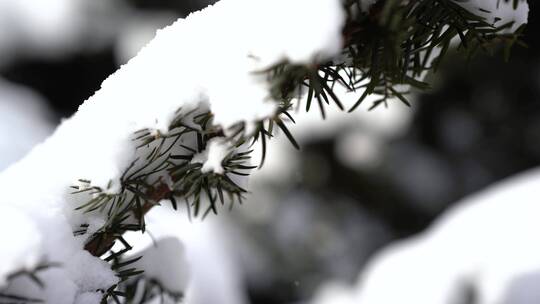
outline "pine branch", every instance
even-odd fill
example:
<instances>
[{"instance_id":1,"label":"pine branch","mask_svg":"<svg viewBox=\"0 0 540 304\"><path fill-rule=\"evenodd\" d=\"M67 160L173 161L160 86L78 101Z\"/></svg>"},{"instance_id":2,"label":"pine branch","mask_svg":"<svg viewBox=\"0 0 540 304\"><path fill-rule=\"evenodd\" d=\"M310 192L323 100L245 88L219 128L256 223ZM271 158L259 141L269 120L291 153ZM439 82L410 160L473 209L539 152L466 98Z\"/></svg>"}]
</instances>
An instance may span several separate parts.
<instances>
[{"instance_id":1,"label":"pine branch","mask_svg":"<svg viewBox=\"0 0 540 304\"><path fill-rule=\"evenodd\" d=\"M281 100L279 114L272 118L259 122L257 131L250 135L245 135L245 127L242 123L234 126L227 132L232 134L228 139L235 147L250 141L260 141L263 149L262 165L266 151L266 140L272 137L274 123L298 149L298 145L279 115L294 121L288 111L295 97L300 96L307 90L306 108L308 112L315 101L324 119L326 106L332 103L340 109L345 108L333 90L335 85L341 85L351 91L364 90L362 95L350 111L355 110L368 95L377 94L381 96L371 108L387 103L389 99L396 98L409 105L406 95L410 90L404 91L398 87L405 85L424 90L430 86L417 78L423 73L438 68L454 36L461 38L457 49L471 57L480 49L485 49L493 43L508 41L510 46L517 42L522 29L513 34L498 34L510 24L497 27L486 22L450 0L423 0L419 1L380 1L368 14L360 13L353 9L360 1L346 1L345 5L348 15L344 31L343 62L332 61L320 66L301 66L282 63L259 73L264 73L272 84L270 93L277 100ZM85 249L95 256L102 256L111 248L117 238L129 230L144 230L144 215L161 201L169 199L176 210L178 197L183 197L195 217L201 212L201 199L206 198L211 203L203 213L217 213L216 202L225 203L224 193L233 201L241 202L246 191L229 178L229 174L245 175L234 170L239 169L248 171L255 168L244 163L249 159L249 151L235 154L224 165L228 173L221 175L200 172L202 165L190 162L194 155L202 151L209 139L216 137L226 137L220 127L212 125L212 114L208 112L199 114L191 118L191 111L178 116L171 125L169 135L154 134L151 130L141 130L134 135L140 149L145 149L144 159L135 160L122 177L122 191L118 194L105 194L102 189L77 187L74 194L88 193L92 195L91 199L77 208L85 212L106 211L109 218L109 222L86 243ZM196 136L198 143L198 150L184 146L186 154L169 154L184 136ZM163 172L167 172L172 180L172 187L162 180ZM431 66L428 58L439 49L441 53ZM194 122L202 131L191 126ZM129 222L135 217L136 223Z\"/></svg>"},{"instance_id":2,"label":"pine branch","mask_svg":"<svg viewBox=\"0 0 540 304\"><path fill-rule=\"evenodd\" d=\"M511 49L515 44L523 45L520 41L525 25L520 26L514 33L507 33L513 24L491 24L482 17L467 10L452 0L435 0L401 1L394 0L378 1L367 13L359 11L361 1L357 0L345 1L347 20L343 30L344 42L341 60L333 60L321 65L312 67L296 66L283 62L266 71L273 83L271 91L273 97L283 100L289 100L297 95L298 90L308 91L306 110L311 108L312 101L317 101L323 118L325 117L324 107L330 104L329 100L333 101L339 109L343 106L331 91L337 85L341 85L349 91L364 91L359 99L348 111L355 111L368 96L374 94L381 97L372 104L372 109L382 104L387 105L389 100L396 99L410 106L407 96L412 88L422 91L429 89L430 85L422 80L426 72L437 72L449 49L454 48L470 60L481 52L490 54L500 46L504 47L504 55L507 60ZM452 42L456 38L460 39L458 45L453 47ZM517 6L518 0L513 3Z\"/></svg>"},{"instance_id":3,"label":"pine branch","mask_svg":"<svg viewBox=\"0 0 540 304\"><path fill-rule=\"evenodd\" d=\"M152 208L164 200L170 200L174 209L177 209L177 198L183 198L189 209L193 209L193 216L199 216L203 198L209 199L210 204L204 212L204 216L211 212L217 214L217 203L225 204L226 197L231 203L235 201L242 202L243 196L247 191L238 185L231 176L249 176L249 171L256 168L249 163L251 150L241 152L234 150L221 162L224 169L223 175L210 172L203 172L201 163L192 162L194 155L203 151L211 139L219 137L229 141L237 148L248 140L238 133L228 138L215 126L211 125L211 116L207 113L195 116L192 121L202 127L199 131L178 122L191 118L189 113L179 115L171 125L169 135L151 135L150 131L144 130L134 135L144 156L134 161L121 178L122 189L120 193L108 194L102 189L89 186L91 181L81 180L82 186L72 186L76 190L71 194L86 196L88 200L75 209L88 213L96 212L107 214L108 222L86 242L85 249L95 256L101 256L107 252L118 238L127 231L145 230L144 215ZM197 149L182 145L180 139L185 137L198 139ZM183 149L183 154L176 153Z\"/></svg>"}]
</instances>

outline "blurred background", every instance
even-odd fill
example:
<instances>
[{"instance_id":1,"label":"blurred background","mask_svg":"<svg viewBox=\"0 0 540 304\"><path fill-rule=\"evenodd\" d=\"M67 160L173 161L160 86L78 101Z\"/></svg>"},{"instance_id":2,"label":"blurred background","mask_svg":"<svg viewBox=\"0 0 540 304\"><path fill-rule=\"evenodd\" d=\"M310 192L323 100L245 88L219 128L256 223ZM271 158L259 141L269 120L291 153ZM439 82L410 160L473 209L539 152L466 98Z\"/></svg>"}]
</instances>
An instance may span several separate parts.
<instances>
[{"instance_id":1,"label":"blurred background","mask_svg":"<svg viewBox=\"0 0 540 304\"><path fill-rule=\"evenodd\" d=\"M298 123L291 129L301 142L302 150L297 152L281 137L270 143L268 163L251 180L251 195L244 206L197 225L211 225L200 229L197 236L185 240L187 249L208 239L210 255L199 258L192 267L209 271L193 271L201 287L209 281L215 289L233 289L222 293L218 302L210 296L199 296L194 304L235 303L308 303L325 282L336 280L353 284L369 258L385 245L421 232L456 201L506 177L540 165L540 59L538 3L530 0L531 13L524 39L528 47L515 47L509 62L505 63L501 54L479 56L468 62L453 53L438 73L429 77L434 87L427 92L415 95L412 109L398 102L367 112L366 107L352 114L331 112L326 122L321 120L319 113L298 114ZM0 0L0 170L14 162L47 136L62 119L71 115L81 103L97 90L104 79L137 53L138 49L154 36L155 30L209 4L209 0Z\"/></svg>"}]
</instances>

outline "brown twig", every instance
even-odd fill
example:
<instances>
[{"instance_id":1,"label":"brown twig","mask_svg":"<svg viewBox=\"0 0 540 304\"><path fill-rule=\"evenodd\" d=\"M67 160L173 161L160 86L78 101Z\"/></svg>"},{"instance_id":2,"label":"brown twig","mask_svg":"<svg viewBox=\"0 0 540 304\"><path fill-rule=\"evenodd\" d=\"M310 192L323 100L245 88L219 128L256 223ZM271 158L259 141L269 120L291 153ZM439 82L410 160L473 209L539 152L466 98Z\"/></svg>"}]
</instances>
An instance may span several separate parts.
<instances>
[{"instance_id":1,"label":"brown twig","mask_svg":"<svg viewBox=\"0 0 540 304\"><path fill-rule=\"evenodd\" d=\"M118 231L110 232L104 231L106 232L95 233L85 245L84 249L94 256L98 257L103 255L109 251L113 246L115 242L125 231ZM135 208L131 211L139 218L143 217L149 210L158 204L161 200L169 198L173 195L173 192L166 183L161 182L156 186L147 191L146 195L150 198L143 206L140 211Z\"/></svg>"}]
</instances>

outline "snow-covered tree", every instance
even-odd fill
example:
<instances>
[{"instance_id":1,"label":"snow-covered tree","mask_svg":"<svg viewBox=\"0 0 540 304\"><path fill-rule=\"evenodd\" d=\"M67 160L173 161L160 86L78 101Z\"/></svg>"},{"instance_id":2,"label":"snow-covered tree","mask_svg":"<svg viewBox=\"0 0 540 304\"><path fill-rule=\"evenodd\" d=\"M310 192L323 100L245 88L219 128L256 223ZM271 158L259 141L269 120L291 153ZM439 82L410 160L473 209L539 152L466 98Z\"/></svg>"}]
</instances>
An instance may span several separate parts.
<instances>
[{"instance_id":1,"label":"snow-covered tree","mask_svg":"<svg viewBox=\"0 0 540 304\"><path fill-rule=\"evenodd\" d=\"M412 89L428 89L424 74L436 70L451 48L471 58L478 53L502 46L508 52L519 39L527 19L528 7L526 1L382 0L223 0L165 28L134 58L103 82L101 89L81 105L77 113L62 123L52 136L23 159L0 174L0 240L2 244L0 271L0 303L32 303L38 301L49 303L150 303L164 299L174 302L181 301L187 281L182 244L175 238L156 239L157 246L129 256L132 246L124 236L127 232L146 232L146 214L165 203L175 209L185 206L190 216L204 216L241 202L248 193L247 178L251 171L264 164L268 140L280 132L299 147L286 125L294 121L293 109L318 109L324 119L327 107L353 111L369 96L377 96L371 108L397 101L409 104L407 96ZM350 105L341 101L340 91L358 92L358 98ZM252 149L262 149L261 160L251 161Z\"/></svg>"}]
</instances>

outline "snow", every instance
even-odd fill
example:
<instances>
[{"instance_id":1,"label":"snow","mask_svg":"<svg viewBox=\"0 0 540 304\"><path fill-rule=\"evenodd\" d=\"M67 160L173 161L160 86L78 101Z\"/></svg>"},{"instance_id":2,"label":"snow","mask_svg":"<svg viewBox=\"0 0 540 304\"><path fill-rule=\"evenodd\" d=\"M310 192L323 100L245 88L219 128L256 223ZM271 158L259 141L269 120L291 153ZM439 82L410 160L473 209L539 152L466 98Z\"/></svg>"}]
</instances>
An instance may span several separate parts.
<instances>
[{"instance_id":1,"label":"snow","mask_svg":"<svg viewBox=\"0 0 540 304\"><path fill-rule=\"evenodd\" d=\"M404 303L427 303L434 304L461 303L471 289L477 294L477 304L491 304L506 303L529 304L537 303L540 296L538 289L530 287L540 284L540 237L536 232L540 227L537 215L540 210L536 194L540 183L540 169L537 168L494 185L483 191L464 199L435 222L433 226L419 236L392 244L374 257L360 276L356 286L342 286L342 292L337 292L335 297L345 297L357 303L376 304L403 302ZM314 303L335 303L330 300L326 302L321 302L327 293L321 291Z\"/></svg>"},{"instance_id":2,"label":"snow","mask_svg":"<svg viewBox=\"0 0 540 304\"><path fill-rule=\"evenodd\" d=\"M289 11L284 2L259 1L256 8L253 1L230 0L221 2L200 12L191 15L158 32L155 39L133 59L105 81L99 91L80 107L79 112L71 119L64 122L57 131L51 142L69 139L70 145L79 147L75 153L77 160L92 146L106 146L111 148L93 151L92 162L78 161L74 179L83 178L91 180L93 185L106 187L110 180L114 182L133 157L134 147L129 138L134 131L144 128L156 129L165 134L177 108L182 106L185 111L196 107L201 103L209 103L214 116L214 122L226 128L239 122L253 122L273 114L277 105L269 100L267 84L253 73L286 58L295 63L311 62L320 56L333 54L338 51L342 19L333 20L342 16L339 1L331 0L320 1L320 6L308 5L314 15L319 17L315 23L323 43L318 44L308 35L307 40L298 39L298 32L281 30L275 37L269 36L274 27L268 18L272 9ZM280 24L297 23L299 12L290 9L290 13L280 17ZM328 28L333 28L334 39L329 39ZM100 125L92 124L97 116L100 121ZM234 22L230 22L232 13L235 17ZM150 104L148 100L160 100ZM245 27L250 21L253 26ZM63 146L68 143L55 143ZM308 50L302 53L302 47ZM292 8L301 9L300 5ZM268 44L275 45L272 49Z\"/></svg>"},{"instance_id":3,"label":"snow","mask_svg":"<svg viewBox=\"0 0 540 304\"><path fill-rule=\"evenodd\" d=\"M199 107L199 112L209 108L214 115L213 122L225 128L244 121L248 127L258 120L274 114L277 105L268 95L268 84L263 76L256 72L283 61L301 64L313 64L337 54L341 48L341 29L344 17L340 0L299 0L292 2L285 0L224 0L214 5L180 20L158 32L155 38L124 66L102 83L101 89L81 105L74 116L63 121L52 136L32 150L26 157L0 174L0 206L14 208L21 218L29 219L10 223L10 229L0 230L0 240L27 239L29 244L14 247L12 251L1 251L0 259L15 262L0 272L3 279L18 267L26 268L35 265L37 257L62 266L41 271L39 276L50 284L42 290L23 277L11 281L6 291L10 293L44 299L48 304L97 303L96 290L106 290L118 280L105 262L88 254L83 248L88 235L74 237L72 232L87 223L93 232L103 220L98 214L84 215L73 209L80 205L82 199L71 195L69 187L84 179L110 193L116 193L120 188L119 180L124 171L137 156L136 144L132 139L135 132L141 129L149 129L151 134L167 134L169 125L179 109L186 112ZM220 172L224 146L210 143L204 169ZM35 226L25 225L30 220Z\"/></svg>"},{"instance_id":4,"label":"snow","mask_svg":"<svg viewBox=\"0 0 540 304\"><path fill-rule=\"evenodd\" d=\"M185 250L183 245L178 238L170 237L166 237L158 240L152 245L136 255L142 256L142 258L130 266L145 271L145 278L157 280L167 291L174 293L183 293L187 285L188 273L188 266L185 260Z\"/></svg>"},{"instance_id":5,"label":"snow","mask_svg":"<svg viewBox=\"0 0 540 304\"><path fill-rule=\"evenodd\" d=\"M536 291L521 287L520 279L530 277L529 283L540 281L534 276L540 269L540 255L539 236L533 232L540 228L540 223L535 216L539 209L535 194L540 184L540 171L536 169L491 187L485 191L467 198L437 221L432 228L415 240L407 241L389 248L373 261L365 274L361 297L370 303L385 303L398 298L406 302L427 303L427 299L433 299L432 303L443 303L460 292L459 287L465 284L471 284L478 293L481 304L502 303L536 303L539 295ZM515 297L520 295L523 299L523 293L536 295L536 301L517 301ZM388 293L390 287L394 292Z\"/></svg>"},{"instance_id":6,"label":"snow","mask_svg":"<svg viewBox=\"0 0 540 304\"><path fill-rule=\"evenodd\" d=\"M222 162L232 149L231 145L227 142L219 139L220 138L215 138L208 141L207 146L205 150L197 154L195 154L191 162L194 163L202 163L203 165L200 171L204 173L213 172L219 174L224 174L224 169L222 166Z\"/></svg>"},{"instance_id":7,"label":"snow","mask_svg":"<svg viewBox=\"0 0 540 304\"><path fill-rule=\"evenodd\" d=\"M344 283L340 282L332 282L327 283L320 287L313 300L310 304L358 304L354 299L354 290L348 286Z\"/></svg>"},{"instance_id":8,"label":"snow","mask_svg":"<svg viewBox=\"0 0 540 304\"><path fill-rule=\"evenodd\" d=\"M99 292L86 292L81 294L76 298L75 303L80 304L93 304L100 303L102 296L103 295Z\"/></svg>"},{"instance_id":9,"label":"snow","mask_svg":"<svg viewBox=\"0 0 540 304\"><path fill-rule=\"evenodd\" d=\"M185 30L189 39L195 43L195 48L186 50L183 44L184 59L195 65L190 78L198 78L197 84L207 88L206 96L214 113L214 121L226 128L242 121L250 123L273 114L276 109L275 103L269 102L268 87L261 77L253 73L260 71L284 60L299 64L310 64L337 54L341 48L341 29L344 17L340 2L333 0L321 0L315 5L308 0L289 1L285 0L271 1L258 1L239 0L220 2L204 11L204 17L212 20L212 27L201 26L197 31L190 28L196 24L202 22L199 14L194 14L188 17L190 27ZM250 13L237 14L231 19L229 14L223 14L216 8L229 5L228 10ZM211 73L206 69L202 69L193 58L200 58L206 62ZM221 29L217 34L215 28ZM220 55L216 57L216 50Z\"/></svg>"},{"instance_id":10,"label":"snow","mask_svg":"<svg viewBox=\"0 0 540 304\"><path fill-rule=\"evenodd\" d=\"M2 263L0 263L0 286L6 285L9 275L21 270L29 270L37 266L41 258L39 254L39 250L41 246L42 238L33 221L27 216L18 210L10 206L0 205L0 231L4 232L0 234L0 243L3 244L2 249ZM5 233L13 230L15 227L19 228L16 233Z\"/></svg>"},{"instance_id":11,"label":"snow","mask_svg":"<svg viewBox=\"0 0 540 304\"><path fill-rule=\"evenodd\" d=\"M22 275L10 280L8 285L1 285L2 292L31 298L44 300L45 303L68 304L79 303L75 300L84 293L107 289L118 281L106 262L92 256L87 252L82 250L82 241L73 237L72 230L63 216L58 210L35 207L31 210L16 203L10 206L21 212L25 212L28 216L28 221L16 221L10 225L9 229L5 229L0 232L0 240L8 236L18 240L25 237L21 235L30 220L36 228L33 232L38 238L43 240L38 248L30 242L20 249L19 258L29 260L39 256L40 262L55 265L36 273L37 277L46 283L46 288L41 288L26 276ZM1 250L2 260L13 260L13 256L10 255L11 251ZM2 201L1 206L9 206L8 202ZM25 269L13 269L11 272L21 270ZM16 244L12 241L8 244Z\"/></svg>"},{"instance_id":12,"label":"snow","mask_svg":"<svg viewBox=\"0 0 540 304\"><path fill-rule=\"evenodd\" d=\"M129 232L123 237L135 248L129 252L131 257L138 257L147 250L162 250L158 248L162 239L172 243L180 242L185 249L170 251L180 253L164 253L163 256L168 255L166 259L167 263L163 263L165 258L157 259L147 259L145 269L153 273L161 273L161 269L169 263L173 265L186 265L188 269L181 267L172 267L166 271L174 272L159 277L174 276L177 280L169 282L171 290L180 289L187 279L189 284L185 290L185 303L194 304L239 304L248 303L244 294L245 288L239 266L234 253L231 227L227 220L227 215L223 211L218 217L207 217L204 221L196 220L190 221L185 213L172 210L169 203L164 203L162 207L152 209L146 216L147 234ZM212 286L212 292L208 292L208 286ZM157 249L154 246L154 241L158 245Z\"/></svg>"},{"instance_id":13,"label":"snow","mask_svg":"<svg viewBox=\"0 0 540 304\"><path fill-rule=\"evenodd\" d=\"M88 292L98 290L103 288L103 286L113 286L118 280L110 275L110 267L107 263L98 260L85 251L75 253L68 262L64 262L64 267L69 273L69 277L73 278L73 282L78 286L81 291ZM84 272L80 271L84 268Z\"/></svg>"}]
</instances>

